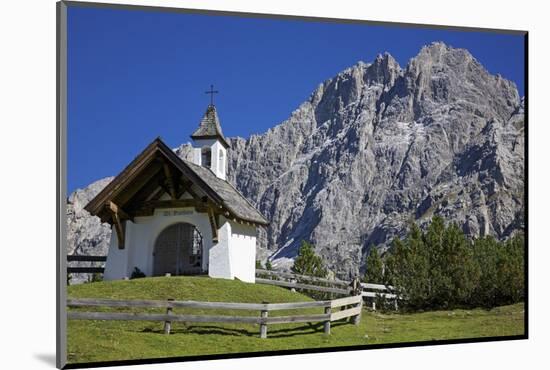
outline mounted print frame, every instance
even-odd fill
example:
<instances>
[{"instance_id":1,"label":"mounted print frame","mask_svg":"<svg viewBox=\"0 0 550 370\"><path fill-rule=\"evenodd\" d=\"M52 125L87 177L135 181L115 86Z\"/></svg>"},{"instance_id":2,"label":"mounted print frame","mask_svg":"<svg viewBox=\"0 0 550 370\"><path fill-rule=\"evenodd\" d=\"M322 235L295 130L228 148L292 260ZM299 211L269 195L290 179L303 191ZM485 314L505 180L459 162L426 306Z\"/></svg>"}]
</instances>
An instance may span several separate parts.
<instances>
[{"instance_id":1,"label":"mounted print frame","mask_svg":"<svg viewBox=\"0 0 550 370\"><path fill-rule=\"evenodd\" d=\"M312 17L62 1L57 4L58 237L57 262L57 368L73 368L372 349L522 339L528 339L528 282L527 151L528 145L527 32Z\"/></svg>"}]
</instances>

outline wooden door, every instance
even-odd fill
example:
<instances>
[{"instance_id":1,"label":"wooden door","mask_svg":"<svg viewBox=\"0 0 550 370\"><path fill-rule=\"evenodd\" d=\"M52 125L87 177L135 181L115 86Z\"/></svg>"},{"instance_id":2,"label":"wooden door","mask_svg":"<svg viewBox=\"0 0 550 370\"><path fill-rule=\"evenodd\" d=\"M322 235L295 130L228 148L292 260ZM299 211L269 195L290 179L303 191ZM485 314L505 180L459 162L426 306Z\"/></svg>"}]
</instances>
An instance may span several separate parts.
<instances>
[{"instance_id":1,"label":"wooden door","mask_svg":"<svg viewBox=\"0 0 550 370\"><path fill-rule=\"evenodd\" d=\"M169 273L173 275L190 274L196 274L202 272L201 264L202 250L202 238L199 232L193 225L186 223L179 223L170 226L161 232L155 244L153 255L154 260L153 265L153 276L161 276Z\"/></svg>"}]
</instances>

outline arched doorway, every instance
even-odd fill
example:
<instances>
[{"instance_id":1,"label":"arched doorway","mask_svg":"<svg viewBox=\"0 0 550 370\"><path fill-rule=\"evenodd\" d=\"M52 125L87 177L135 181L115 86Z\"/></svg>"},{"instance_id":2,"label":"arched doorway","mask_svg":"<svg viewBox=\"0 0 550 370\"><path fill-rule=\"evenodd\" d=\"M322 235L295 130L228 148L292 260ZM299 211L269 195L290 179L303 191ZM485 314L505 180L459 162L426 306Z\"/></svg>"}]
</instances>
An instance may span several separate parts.
<instances>
[{"instance_id":1,"label":"arched doorway","mask_svg":"<svg viewBox=\"0 0 550 370\"><path fill-rule=\"evenodd\" d=\"M153 253L153 276L159 276L168 273L173 275L194 274L198 274L202 272L202 237L200 233L193 224L185 223L178 223L168 227L161 232L156 241Z\"/></svg>"}]
</instances>

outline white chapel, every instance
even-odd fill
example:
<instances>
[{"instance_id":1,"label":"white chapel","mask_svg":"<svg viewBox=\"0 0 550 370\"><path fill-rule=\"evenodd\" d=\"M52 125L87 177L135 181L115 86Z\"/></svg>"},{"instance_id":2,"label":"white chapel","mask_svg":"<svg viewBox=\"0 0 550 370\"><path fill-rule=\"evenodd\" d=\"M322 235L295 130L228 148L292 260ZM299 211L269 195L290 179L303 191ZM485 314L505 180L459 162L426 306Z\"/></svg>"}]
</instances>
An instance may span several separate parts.
<instances>
[{"instance_id":1,"label":"white chapel","mask_svg":"<svg viewBox=\"0 0 550 370\"><path fill-rule=\"evenodd\" d=\"M112 232L104 275L105 280L122 279L131 275L135 268L150 276L205 274L215 278L239 279L248 282L255 282L256 242L257 228L268 225L268 221L227 179L227 157L229 146L223 135L215 106L210 103L199 125L191 137L193 141L193 161L181 160L159 137L150 144L84 208L92 214L111 224Z\"/></svg>"}]
</instances>

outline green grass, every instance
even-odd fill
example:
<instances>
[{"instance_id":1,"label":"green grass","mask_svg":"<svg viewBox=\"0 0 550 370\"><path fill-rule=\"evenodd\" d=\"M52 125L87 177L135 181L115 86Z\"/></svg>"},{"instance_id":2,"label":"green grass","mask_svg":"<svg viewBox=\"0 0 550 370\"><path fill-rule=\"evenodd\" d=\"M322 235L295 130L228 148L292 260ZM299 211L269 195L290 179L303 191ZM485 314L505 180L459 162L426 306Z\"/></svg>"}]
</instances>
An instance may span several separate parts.
<instances>
[{"instance_id":1,"label":"green grass","mask_svg":"<svg viewBox=\"0 0 550 370\"><path fill-rule=\"evenodd\" d=\"M68 320L68 359L69 363L138 359L279 350L330 347L452 339L457 339L517 335L523 335L524 304L516 304L488 310L483 309L442 311L408 314L389 313L381 314L364 310L360 325L356 326L343 321L333 323L331 336L324 336L322 324L286 324L268 326L268 339L259 339L259 325L203 323L173 323L171 335L163 335L163 323L157 322ZM279 287L204 277L161 277L124 281L92 283L68 287L68 293L71 298L160 299L240 302L286 302L309 301L309 297ZM246 311L181 309L173 313L250 315L257 316L258 312ZM310 313L322 313L322 309L306 309L288 311L270 312L270 315L288 315ZM140 311L155 312L164 312L158 309ZM98 310L96 307L78 310ZM127 309L116 309L116 311L130 311Z\"/></svg>"}]
</instances>

